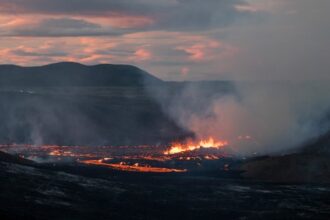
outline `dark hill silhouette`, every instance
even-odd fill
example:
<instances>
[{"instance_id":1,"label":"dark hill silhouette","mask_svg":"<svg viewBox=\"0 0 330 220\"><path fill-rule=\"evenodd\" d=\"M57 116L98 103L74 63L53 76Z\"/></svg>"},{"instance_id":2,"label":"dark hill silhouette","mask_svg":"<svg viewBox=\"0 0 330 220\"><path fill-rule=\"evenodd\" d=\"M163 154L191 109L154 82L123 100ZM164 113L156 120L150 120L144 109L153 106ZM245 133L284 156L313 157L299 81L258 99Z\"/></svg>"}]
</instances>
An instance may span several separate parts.
<instances>
[{"instance_id":1,"label":"dark hill silhouette","mask_svg":"<svg viewBox=\"0 0 330 220\"><path fill-rule=\"evenodd\" d=\"M65 62L36 67L23 67L12 65L0 65L0 143L25 143L71 145L112 145L157 143L187 136L187 132L181 128L163 112L159 104L152 99L144 86L146 82L155 85L166 85L166 83L136 67L128 65L116 65L104 64L89 66L76 63Z\"/></svg>"},{"instance_id":2,"label":"dark hill silhouette","mask_svg":"<svg viewBox=\"0 0 330 220\"><path fill-rule=\"evenodd\" d=\"M247 162L242 166L243 170L247 171L244 175L249 178L273 182L298 182L300 183L305 182L324 183L322 182L330 183L330 152L329 148L330 144L330 130L324 134L311 140L303 146L300 152L285 155L257 158Z\"/></svg>"},{"instance_id":3,"label":"dark hill silhouette","mask_svg":"<svg viewBox=\"0 0 330 220\"><path fill-rule=\"evenodd\" d=\"M127 65L102 64L91 66L87 66L82 64L69 62L63 62L42 66L28 67L24 67L13 65L0 65L0 86L57 86L90 86L94 87L115 86L142 86L145 81L153 83L161 83L161 80L134 66Z\"/></svg>"},{"instance_id":4,"label":"dark hill silhouette","mask_svg":"<svg viewBox=\"0 0 330 220\"><path fill-rule=\"evenodd\" d=\"M14 163L16 164L27 165L31 165L35 163L31 161L20 157L8 154L1 151L0 152L0 162Z\"/></svg>"}]
</instances>

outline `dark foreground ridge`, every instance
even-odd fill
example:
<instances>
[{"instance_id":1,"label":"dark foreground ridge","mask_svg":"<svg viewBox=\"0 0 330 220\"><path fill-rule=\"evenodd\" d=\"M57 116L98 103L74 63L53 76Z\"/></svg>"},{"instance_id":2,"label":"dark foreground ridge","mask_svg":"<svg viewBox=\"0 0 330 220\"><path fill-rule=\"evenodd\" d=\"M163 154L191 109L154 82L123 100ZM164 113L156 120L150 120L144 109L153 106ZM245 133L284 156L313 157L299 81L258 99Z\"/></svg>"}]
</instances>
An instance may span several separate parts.
<instances>
[{"instance_id":1,"label":"dark foreground ridge","mask_svg":"<svg viewBox=\"0 0 330 220\"><path fill-rule=\"evenodd\" d=\"M0 152L0 162L13 163L23 165L34 165L35 163L33 161L27 160L23 158L16 156L5 153L1 151Z\"/></svg>"},{"instance_id":2,"label":"dark foreground ridge","mask_svg":"<svg viewBox=\"0 0 330 220\"><path fill-rule=\"evenodd\" d=\"M250 182L239 179L225 179L218 171L211 174L199 173L195 175L185 174L158 174L150 175L142 174L130 175L94 167L59 168L55 169L44 167L22 165L20 163L4 161L0 157L0 220L53 220L65 219L76 220L111 219L151 219L155 220L176 219L229 219L233 220L250 219L322 219L327 220L330 214L329 203L330 187L320 185L291 185L267 184L260 182Z\"/></svg>"},{"instance_id":3,"label":"dark foreground ridge","mask_svg":"<svg viewBox=\"0 0 330 220\"><path fill-rule=\"evenodd\" d=\"M0 65L0 86L57 86L90 86L94 87L111 86L142 86L146 81L152 83L161 83L161 80L134 66L127 65L102 64L91 66L87 66L82 64L69 62L63 62L42 66L28 67L24 67L13 65Z\"/></svg>"},{"instance_id":4,"label":"dark foreground ridge","mask_svg":"<svg viewBox=\"0 0 330 220\"><path fill-rule=\"evenodd\" d=\"M271 182L296 182L326 183L330 183L330 153L329 149L330 143L330 132L327 132L323 135L311 140L307 143L297 152L285 155L275 156L269 156L258 158L256 158L246 162L241 168L247 172L243 176L256 180L259 180Z\"/></svg>"}]
</instances>

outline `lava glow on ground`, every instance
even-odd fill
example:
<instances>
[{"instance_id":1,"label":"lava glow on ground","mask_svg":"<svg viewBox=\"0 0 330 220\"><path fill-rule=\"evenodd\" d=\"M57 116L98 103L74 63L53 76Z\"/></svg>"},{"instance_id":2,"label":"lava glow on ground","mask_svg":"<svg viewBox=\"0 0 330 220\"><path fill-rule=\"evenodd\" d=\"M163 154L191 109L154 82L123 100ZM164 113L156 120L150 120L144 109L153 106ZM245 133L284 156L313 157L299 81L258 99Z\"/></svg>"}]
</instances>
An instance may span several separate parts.
<instances>
[{"instance_id":1,"label":"lava glow on ground","mask_svg":"<svg viewBox=\"0 0 330 220\"><path fill-rule=\"evenodd\" d=\"M228 145L228 141L217 141L212 138L195 142L190 140L183 143L175 142L168 147L160 146L100 146L96 147L80 146L63 146L45 145L41 146L12 144L8 145L0 145L0 150L32 160L39 163L54 164L68 163L89 166L102 167L120 171L150 173L176 173L187 172L192 169L196 170L203 166L208 161L218 161L228 156L224 153L223 148Z\"/></svg>"},{"instance_id":2,"label":"lava glow on ground","mask_svg":"<svg viewBox=\"0 0 330 220\"><path fill-rule=\"evenodd\" d=\"M153 167L149 165L141 165L138 163L133 164L135 165L129 165L124 162L120 162L119 164L113 163L107 163L103 160L85 160L81 162L88 165L94 165L98 166L109 167L116 170L126 171L137 172L148 172L161 173L180 172L185 172L188 170L184 169L173 169L161 167Z\"/></svg>"},{"instance_id":3,"label":"lava glow on ground","mask_svg":"<svg viewBox=\"0 0 330 220\"><path fill-rule=\"evenodd\" d=\"M168 150L163 153L166 155L171 155L180 153L185 152L194 151L203 148L209 149L207 148L219 149L223 147L228 145L228 142L226 141L215 141L211 136L210 138L205 140L201 140L197 142L192 140L189 140L185 143L178 142L174 142Z\"/></svg>"}]
</instances>

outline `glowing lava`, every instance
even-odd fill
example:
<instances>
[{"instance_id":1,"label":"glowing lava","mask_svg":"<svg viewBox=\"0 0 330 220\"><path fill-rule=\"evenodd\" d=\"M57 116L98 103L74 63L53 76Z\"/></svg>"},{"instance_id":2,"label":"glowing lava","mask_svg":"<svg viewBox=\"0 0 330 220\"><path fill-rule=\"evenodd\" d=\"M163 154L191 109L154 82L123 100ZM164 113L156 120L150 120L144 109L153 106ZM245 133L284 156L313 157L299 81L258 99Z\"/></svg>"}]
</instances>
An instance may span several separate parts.
<instances>
[{"instance_id":1,"label":"glowing lava","mask_svg":"<svg viewBox=\"0 0 330 220\"><path fill-rule=\"evenodd\" d=\"M187 172L187 170L185 169L175 169L160 167L154 167L146 165L145 166L141 165L138 163L136 163L133 165L126 164L125 162L115 163L105 163L102 159L100 160L90 160L80 161L80 162L88 165L92 165L99 166L108 167L116 170L132 172L138 172L161 173L169 173L174 172L178 173L183 172Z\"/></svg>"},{"instance_id":2,"label":"glowing lava","mask_svg":"<svg viewBox=\"0 0 330 220\"><path fill-rule=\"evenodd\" d=\"M228 142L226 141L217 141L213 139L215 138L210 137L210 138L205 140L201 140L197 142L190 140L185 143L176 142L172 144L170 149L164 152L165 155L171 155L180 153L184 152L193 151L203 148L206 148L219 149L223 147L228 145Z\"/></svg>"}]
</instances>

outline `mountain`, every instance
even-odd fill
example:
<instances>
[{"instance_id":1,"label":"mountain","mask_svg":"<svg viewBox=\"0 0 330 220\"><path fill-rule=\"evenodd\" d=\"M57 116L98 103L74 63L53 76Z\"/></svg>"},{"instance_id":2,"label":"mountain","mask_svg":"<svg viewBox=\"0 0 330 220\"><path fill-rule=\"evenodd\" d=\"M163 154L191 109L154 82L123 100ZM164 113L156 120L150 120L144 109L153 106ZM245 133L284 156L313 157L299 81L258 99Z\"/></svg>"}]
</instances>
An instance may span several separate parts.
<instances>
[{"instance_id":1,"label":"mountain","mask_svg":"<svg viewBox=\"0 0 330 220\"><path fill-rule=\"evenodd\" d=\"M125 65L101 64L92 66L88 66L77 63L67 62L63 62L42 66L28 67L24 67L13 65L0 65L0 86L41 86L45 87L52 86L50 87L59 86L74 86L95 87L118 86L143 86L145 82L156 83L161 83L162 81L135 66Z\"/></svg>"},{"instance_id":2,"label":"mountain","mask_svg":"<svg viewBox=\"0 0 330 220\"><path fill-rule=\"evenodd\" d=\"M23 67L11 65L0 65L0 143L22 143L45 144L72 145L131 145L164 142L186 136L187 132L181 128L163 112L161 106L151 97L150 92L145 88L145 83L152 83L153 86L167 84L137 67L126 65L116 65L104 64L92 66L86 66L81 64L64 62L38 67Z\"/></svg>"}]
</instances>

